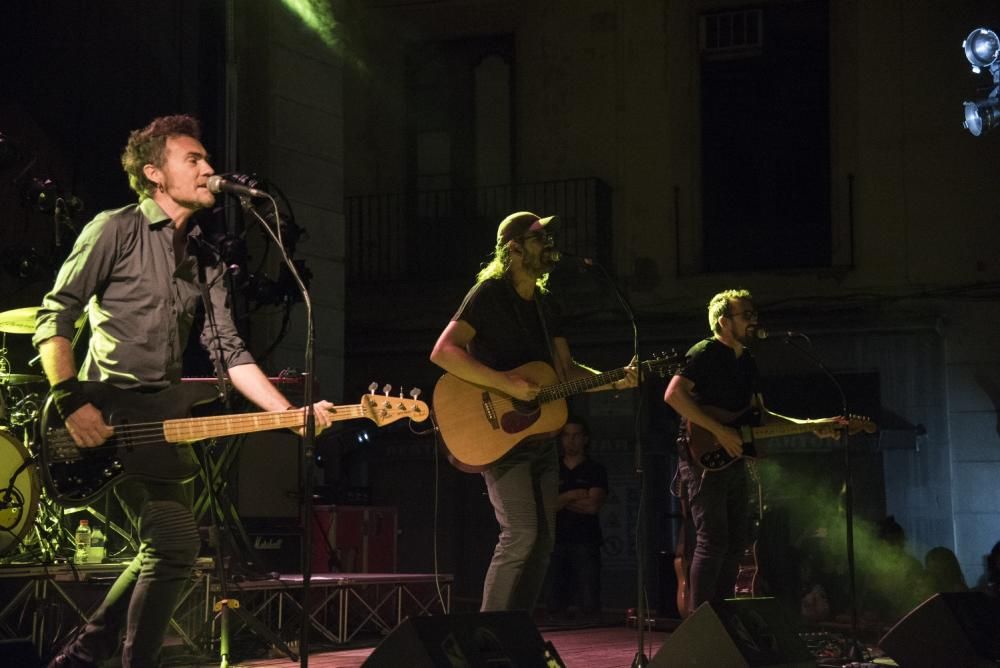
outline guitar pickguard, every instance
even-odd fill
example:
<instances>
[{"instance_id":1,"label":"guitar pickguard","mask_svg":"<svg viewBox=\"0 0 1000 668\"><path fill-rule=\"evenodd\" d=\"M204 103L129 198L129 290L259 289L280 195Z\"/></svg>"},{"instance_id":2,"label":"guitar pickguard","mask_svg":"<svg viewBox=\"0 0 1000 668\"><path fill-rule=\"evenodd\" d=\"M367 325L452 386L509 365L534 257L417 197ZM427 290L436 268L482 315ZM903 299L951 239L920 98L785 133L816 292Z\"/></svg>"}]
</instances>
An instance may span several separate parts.
<instances>
[{"instance_id":1,"label":"guitar pickguard","mask_svg":"<svg viewBox=\"0 0 1000 668\"><path fill-rule=\"evenodd\" d=\"M541 409L536 403L512 400L512 406L515 410L509 411L503 414L500 419L500 425L504 432L508 434L518 434L528 429L538 421L541 415Z\"/></svg>"}]
</instances>

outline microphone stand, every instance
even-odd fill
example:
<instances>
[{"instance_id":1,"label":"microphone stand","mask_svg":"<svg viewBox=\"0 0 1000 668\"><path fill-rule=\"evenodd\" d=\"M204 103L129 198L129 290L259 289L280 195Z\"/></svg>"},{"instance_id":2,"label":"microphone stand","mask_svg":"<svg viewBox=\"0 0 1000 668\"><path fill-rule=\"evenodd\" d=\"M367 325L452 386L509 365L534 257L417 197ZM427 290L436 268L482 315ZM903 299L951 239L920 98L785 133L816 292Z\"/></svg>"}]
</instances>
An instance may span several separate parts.
<instances>
[{"instance_id":1,"label":"microphone stand","mask_svg":"<svg viewBox=\"0 0 1000 668\"><path fill-rule=\"evenodd\" d=\"M846 547L849 587L849 597L851 617L851 630L850 647L848 655L851 660L860 661L863 655L859 639L854 538L853 521L853 489L850 438L849 430L842 426L841 433L844 449L844 495ZM785 336L782 341L814 363L832 382L840 397L841 403L841 416L846 418L848 414L848 402L842 386L832 373L814 353L794 344L789 336Z\"/></svg>"},{"instance_id":2,"label":"microphone stand","mask_svg":"<svg viewBox=\"0 0 1000 668\"><path fill-rule=\"evenodd\" d=\"M308 604L312 572L312 535L310 521L312 514L313 499L312 468L315 450L315 421L313 391L315 372L314 342L315 336L311 297L295 265L286 253L281 237L281 223L278 205L272 196L262 192L272 204L275 221L275 230L271 229L266 220L255 210L249 196L240 196L243 208L257 218L267 233L275 243L283 261L296 284L302 296L306 311L306 338L303 377L304 432L301 441L301 469L303 477L302 502L300 521L303 533L302 540L302 595L299 652L300 667L308 667L310 618Z\"/></svg>"},{"instance_id":3,"label":"microphone stand","mask_svg":"<svg viewBox=\"0 0 1000 668\"><path fill-rule=\"evenodd\" d=\"M604 266L596 262L584 260L586 265L595 267L600 270L602 276L613 289L615 295L628 318L632 329L633 347L633 356L637 364L637 391L633 395L633 401L635 447L634 465L640 492L636 526L637 586L637 604L636 608L637 626L637 650L629 668L643 668L648 665L649 659L645 653L645 641L644 637L647 613L646 606L645 561L646 536L645 527L645 495L646 487L642 439L639 418L641 406L641 390L643 379L642 364L639 363L639 338L634 312L625 296Z\"/></svg>"}]
</instances>

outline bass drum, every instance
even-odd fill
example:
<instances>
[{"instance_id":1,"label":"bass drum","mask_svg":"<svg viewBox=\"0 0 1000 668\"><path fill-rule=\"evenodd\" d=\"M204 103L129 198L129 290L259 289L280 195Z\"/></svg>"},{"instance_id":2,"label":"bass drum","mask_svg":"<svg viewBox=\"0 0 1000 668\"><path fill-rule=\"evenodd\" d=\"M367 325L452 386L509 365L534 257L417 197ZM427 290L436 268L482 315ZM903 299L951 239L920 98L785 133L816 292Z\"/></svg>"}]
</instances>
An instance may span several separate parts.
<instances>
[{"instance_id":1,"label":"bass drum","mask_svg":"<svg viewBox=\"0 0 1000 668\"><path fill-rule=\"evenodd\" d=\"M6 556L20 545L33 526L38 508L40 495L40 483L34 464L27 450L16 436L4 427L0 427L0 557Z\"/></svg>"}]
</instances>

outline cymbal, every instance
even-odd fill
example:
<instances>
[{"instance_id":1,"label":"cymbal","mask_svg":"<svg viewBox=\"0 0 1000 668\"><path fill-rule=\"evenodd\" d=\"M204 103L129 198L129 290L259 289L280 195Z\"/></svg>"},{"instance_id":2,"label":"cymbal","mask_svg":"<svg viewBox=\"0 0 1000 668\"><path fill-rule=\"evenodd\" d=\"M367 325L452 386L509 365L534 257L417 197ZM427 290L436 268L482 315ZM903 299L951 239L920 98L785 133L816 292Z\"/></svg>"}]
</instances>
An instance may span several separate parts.
<instances>
[{"instance_id":1,"label":"cymbal","mask_svg":"<svg viewBox=\"0 0 1000 668\"><path fill-rule=\"evenodd\" d=\"M35 383L45 382L45 377L40 375L28 374L18 374L14 373L8 374L4 374L0 373L0 385L17 385Z\"/></svg>"},{"instance_id":2,"label":"cymbal","mask_svg":"<svg viewBox=\"0 0 1000 668\"><path fill-rule=\"evenodd\" d=\"M40 308L36 306L16 309L0 312L0 332L19 334L33 334L35 330L35 316Z\"/></svg>"},{"instance_id":3,"label":"cymbal","mask_svg":"<svg viewBox=\"0 0 1000 668\"><path fill-rule=\"evenodd\" d=\"M0 332L16 334L33 334L35 331L35 317L40 308L37 305L32 307L26 307L0 312ZM75 324L78 329L86 320L86 310L83 311Z\"/></svg>"}]
</instances>

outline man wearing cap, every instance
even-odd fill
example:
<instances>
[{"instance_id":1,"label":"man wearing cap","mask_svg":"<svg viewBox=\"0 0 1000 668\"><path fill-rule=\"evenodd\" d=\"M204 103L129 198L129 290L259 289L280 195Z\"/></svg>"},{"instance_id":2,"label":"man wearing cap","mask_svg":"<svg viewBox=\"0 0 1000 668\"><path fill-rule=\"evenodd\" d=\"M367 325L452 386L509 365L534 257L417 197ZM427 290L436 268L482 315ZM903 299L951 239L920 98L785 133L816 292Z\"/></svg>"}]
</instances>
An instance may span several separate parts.
<instances>
[{"instance_id":1,"label":"man wearing cap","mask_svg":"<svg viewBox=\"0 0 1000 668\"><path fill-rule=\"evenodd\" d=\"M550 363L561 380L581 378L598 372L573 361L560 319L552 307L544 284L555 261L555 248L550 229L558 219L521 211L507 216L498 228L494 259L478 273L476 282L431 351L431 361L453 375L471 383L491 387L517 400L534 401L542 387L510 370L535 360ZM484 585L482 610L533 610L544 580L553 544L558 492L559 459L555 440L519 445L483 473L490 500L501 530ZM595 391L635 387L637 374L631 369L623 380L598 387Z\"/></svg>"}]
</instances>

